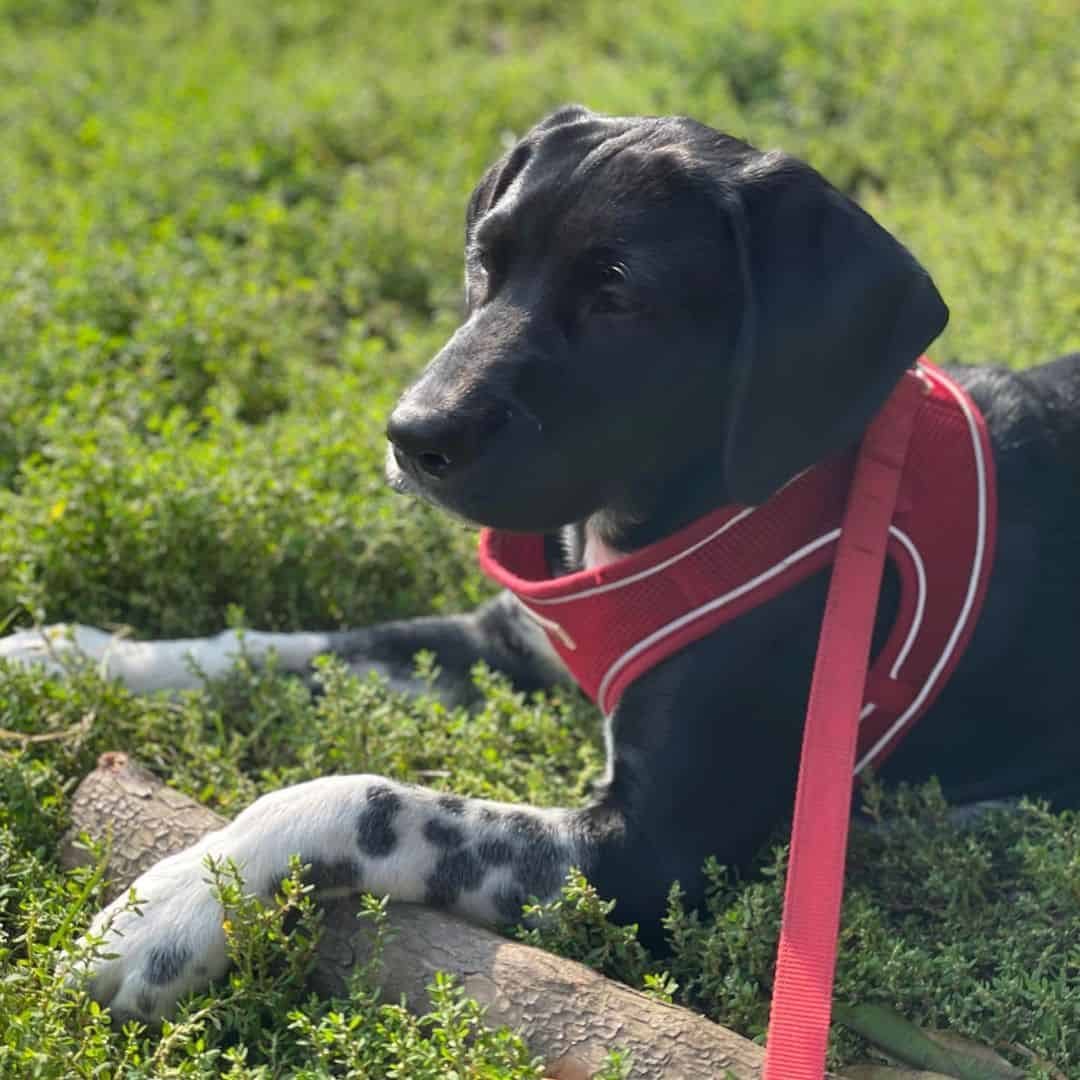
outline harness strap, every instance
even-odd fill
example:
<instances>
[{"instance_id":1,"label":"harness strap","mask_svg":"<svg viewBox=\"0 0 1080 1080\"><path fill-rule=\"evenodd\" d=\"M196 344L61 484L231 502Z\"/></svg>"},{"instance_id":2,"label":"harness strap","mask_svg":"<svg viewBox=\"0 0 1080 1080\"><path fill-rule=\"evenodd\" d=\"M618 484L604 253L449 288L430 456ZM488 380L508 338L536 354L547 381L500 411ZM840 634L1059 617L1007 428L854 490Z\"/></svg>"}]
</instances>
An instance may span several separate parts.
<instances>
[{"instance_id":1,"label":"harness strap","mask_svg":"<svg viewBox=\"0 0 1080 1080\"><path fill-rule=\"evenodd\" d=\"M811 687L797 787L783 912L763 1080L823 1080L830 1018L859 717L864 697L870 647L889 534L906 453L923 390L916 376L906 375L872 423L862 442L846 507L827 599Z\"/></svg>"}]
</instances>

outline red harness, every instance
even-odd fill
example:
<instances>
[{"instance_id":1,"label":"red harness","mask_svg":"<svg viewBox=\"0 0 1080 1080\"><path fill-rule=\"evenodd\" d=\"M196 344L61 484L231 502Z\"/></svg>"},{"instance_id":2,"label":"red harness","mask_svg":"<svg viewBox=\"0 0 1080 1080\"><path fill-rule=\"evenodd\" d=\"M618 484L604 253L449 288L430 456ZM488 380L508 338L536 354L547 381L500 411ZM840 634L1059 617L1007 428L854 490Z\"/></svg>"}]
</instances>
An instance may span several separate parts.
<instances>
[{"instance_id":1,"label":"red harness","mask_svg":"<svg viewBox=\"0 0 1080 1080\"><path fill-rule=\"evenodd\" d=\"M479 562L484 572L517 595L526 612L543 627L574 678L607 715L614 710L626 686L664 659L832 563L856 457L853 449L801 473L760 507L723 506L661 541L600 568L551 578L541 536L483 530ZM887 552L899 575L900 599L896 620L866 679L855 772L874 762L880 764L914 722L929 708L964 652L977 619L992 563L996 521L994 466L983 418L962 388L924 358L904 378L922 380L923 394L904 466Z\"/></svg>"}]
</instances>

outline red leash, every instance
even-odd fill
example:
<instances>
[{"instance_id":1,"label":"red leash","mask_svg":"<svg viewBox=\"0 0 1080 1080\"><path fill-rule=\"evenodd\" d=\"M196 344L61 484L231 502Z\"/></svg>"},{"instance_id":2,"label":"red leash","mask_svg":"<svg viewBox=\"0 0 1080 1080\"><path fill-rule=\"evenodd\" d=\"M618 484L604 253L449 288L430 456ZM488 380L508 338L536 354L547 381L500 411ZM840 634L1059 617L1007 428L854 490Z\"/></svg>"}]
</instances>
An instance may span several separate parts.
<instances>
[{"instance_id":1,"label":"red leash","mask_svg":"<svg viewBox=\"0 0 1080 1080\"><path fill-rule=\"evenodd\" d=\"M822 1080L829 1028L857 738L869 660L869 652L888 539L913 422L926 388L916 374L906 375L868 429L860 449L833 568L811 686L796 795L787 880L763 1080Z\"/></svg>"}]
</instances>

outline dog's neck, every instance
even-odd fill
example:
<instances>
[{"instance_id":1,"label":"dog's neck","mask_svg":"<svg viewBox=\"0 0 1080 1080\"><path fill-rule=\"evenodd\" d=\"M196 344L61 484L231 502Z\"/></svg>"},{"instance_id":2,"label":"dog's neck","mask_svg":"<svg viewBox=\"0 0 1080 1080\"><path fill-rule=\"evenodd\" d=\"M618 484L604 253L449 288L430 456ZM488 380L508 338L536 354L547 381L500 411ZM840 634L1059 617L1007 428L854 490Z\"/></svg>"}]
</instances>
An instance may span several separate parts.
<instances>
[{"instance_id":1,"label":"dog's neck","mask_svg":"<svg viewBox=\"0 0 1080 1080\"><path fill-rule=\"evenodd\" d=\"M665 482L656 481L646 474L638 481L635 491L623 498L613 501L584 520L564 528L560 535L562 570L567 572L604 566L670 535L699 517L726 504L729 500L717 463L717 455L708 453L685 467Z\"/></svg>"},{"instance_id":2,"label":"dog's neck","mask_svg":"<svg viewBox=\"0 0 1080 1080\"><path fill-rule=\"evenodd\" d=\"M616 561L623 557L627 553L610 546L589 519L585 523L583 532L584 538L582 556L582 568L588 570L600 568Z\"/></svg>"}]
</instances>

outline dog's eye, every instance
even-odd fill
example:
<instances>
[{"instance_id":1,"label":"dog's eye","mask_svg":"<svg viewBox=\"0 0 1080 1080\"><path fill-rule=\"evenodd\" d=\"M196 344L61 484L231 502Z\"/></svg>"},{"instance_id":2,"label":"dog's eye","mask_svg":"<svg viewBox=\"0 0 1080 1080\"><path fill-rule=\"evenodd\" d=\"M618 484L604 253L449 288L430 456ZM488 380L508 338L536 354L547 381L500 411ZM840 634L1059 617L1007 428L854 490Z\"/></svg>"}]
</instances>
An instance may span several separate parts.
<instances>
[{"instance_id":1,"label":"dog's eye","mask_svg":"<svg viewBox=\"0 0 1080 1080\"><path fill-rule=\"evenodd\" d=\"M630 286L629 272L622 263L613 263L599 267L592 283L592 288L587 292L585 306L586 314L607 315L623 315L632 313L638 306L635 296Z\"/></svg>"}]
</instances>

